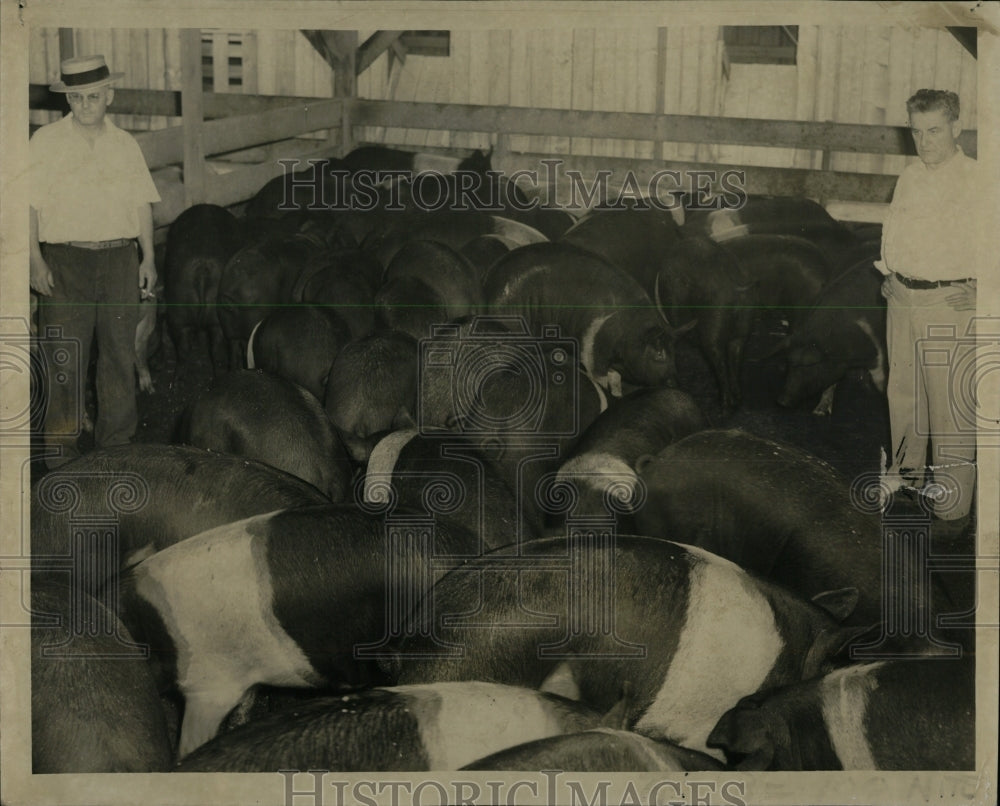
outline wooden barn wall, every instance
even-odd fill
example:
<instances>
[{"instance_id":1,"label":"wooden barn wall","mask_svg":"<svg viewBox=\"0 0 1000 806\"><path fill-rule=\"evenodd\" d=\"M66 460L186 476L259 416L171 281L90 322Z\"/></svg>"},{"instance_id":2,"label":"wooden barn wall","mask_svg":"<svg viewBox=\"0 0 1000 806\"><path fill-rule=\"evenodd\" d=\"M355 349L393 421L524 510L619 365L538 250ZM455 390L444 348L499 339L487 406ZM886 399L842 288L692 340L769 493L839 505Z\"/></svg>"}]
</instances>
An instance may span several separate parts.
<instances>
[{"instance_id":1,"label":"wooden barn wall","mask_svg":"<svg viewBox=\"0 0 1000 806\"><path fill-rule=\"evenodd\" d=\"M383 100L464 103L583 110L644 112L906 125L905 99L919 87L950 88L962 95L964 125L976 129L976 62L946 30L895 27L800 26L797 65L731 64L724 77L721 29L710 25L660 29L490 30L452 32L450 57L410 56L389 71L388 55L383 54L358 79L358 96ZM649 158L896 174L905 166L905 157L809 151L800 149L648 142L574 137L507 136L503 133L460 133L368 127L354 131L357 139L398 143L408 147L485 148L492 143L508 150L632 158ZM228 86L223 70L216 70L214 91L328 97L333 95L333 72L298 30L205 30L216 65L225 63L231 36L242 40L243 86ZM78 29L74 31L75 53L105 53L113 70L125 72L123 87L179 90L180 31L173 29ZM57 78L59 66L58 29L33 29L30 52L30 81L47 84ZM117 115L116 123L136 131L177 124L179 119ZM30 119L34 125L49 122L59 113L34 110ZM664 43L664 78L657 82L658 44ZM361 43L373 31L360 31Z\"/></svg>"},{"instance_id":2,"label":"wooden barn wall","mask_svg":"<svg viewBox=\"0 0 1000 806\"><path fill-rule=\"evenodd\" d=\"M716 115L721 113L720 83L722 42L718 26L668 29L667 73L675 79L664 82L662 105L658 109L656 72L658 36L657 29L581 29L569 30L451 31L451 57L408 56L403 67L396 60L390 77L387 56L383 55L359 78L358 96L382 100L464 103L581 110ZM590 138L513 136L504 143L509 150L603 156L653 158L654 143ZM373 127L357 132L358 139L404 143L410 146L449 146L462 149L489 147L490 133L446 133L391 129L381 130ZM712 161L716 146L667 143L662 158Z\"/></svg>"}]
</instances>

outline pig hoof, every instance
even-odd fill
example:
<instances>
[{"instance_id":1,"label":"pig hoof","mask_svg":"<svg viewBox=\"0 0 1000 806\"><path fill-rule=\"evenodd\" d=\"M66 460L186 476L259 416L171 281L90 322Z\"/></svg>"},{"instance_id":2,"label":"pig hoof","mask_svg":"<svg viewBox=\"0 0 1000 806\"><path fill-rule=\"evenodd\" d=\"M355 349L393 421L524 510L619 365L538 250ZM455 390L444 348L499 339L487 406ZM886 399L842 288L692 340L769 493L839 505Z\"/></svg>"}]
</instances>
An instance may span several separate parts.
<instances>
[{"instance_id":1,"label":"pig hoof","mask_svg":"<svg viewBox=\"0 0 1000 806\"><path fill-rule=\"evenodd\" d=\"M139 374L138 381L140 390L145 393L154 393L154 386L149 371L140 371Z\"/></svg>"}]
</instances>

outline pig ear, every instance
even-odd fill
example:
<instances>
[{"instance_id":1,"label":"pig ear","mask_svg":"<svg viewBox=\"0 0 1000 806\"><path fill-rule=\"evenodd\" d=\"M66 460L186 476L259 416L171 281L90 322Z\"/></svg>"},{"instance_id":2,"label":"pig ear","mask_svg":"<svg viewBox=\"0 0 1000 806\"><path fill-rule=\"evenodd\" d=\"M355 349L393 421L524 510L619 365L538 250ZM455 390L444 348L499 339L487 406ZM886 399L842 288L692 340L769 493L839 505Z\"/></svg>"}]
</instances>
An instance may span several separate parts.
<instances>
[{"instance_id":1,"label":"pig ear","mask_svg":"<svg viewBox=\"0 0 1000 806\"><path fill-rule=\"evenodd\" d=\"M656 460L655 455L649 454L643 454L636 460L634 468L637 474L642 475L650 464Z\"/></svg>"},{"instance_id":2,"label":"pig ear","mask_svg":"<svg viewBox=\"0 0 1000 806\"><path fill-rule=\"evenodd\" d=\"M869 636L870 640L861 641L862 644L874 642L880 638L884 631L884 625L881 622L871 625L844 627L834 632L831 637L829 654L826 662L835 666L851 664L850 650L863 636Z\"/></svg>"},{"instance_id":3,"label":"pig ear","mask_svg":"<svg viewBox=\"0 0 1000 806\"><path fill-rule=\"evenodd\" d=\"M633 701L633 688L630 681L625 680L622 685L621 699L604 715L600 721L600 726L617 730L628 730L629 715Z\"/></svg>"},{"instance_id":4,"label":"pig ear","mask_svg":"<svg viewBox=\"0 0 1000 806\"><path fill-rule=\"evenodd\" d=\"M671 334L675 339L693 329L698 323L698 319L692 319L686 323L673 329Z\"/></svg>"},{"instance_id":5,"label":"pig ear","mask_svg":"<svg viewBox=\"0 0 1000 806\"><path fill-rule=\"evenodd\" d=\"M764 771L769 769L775 754L774 739L765 721L767 717L758 713L747 714L742 703L724 714L715 726L706 741L706 747L721 749L729 759L733 755L743 756L737 767L740 771Z\"/></svg>"},{"instance_id":6,"label":"pig ear","mask_svg":"<svg viewBox=\"0 0 1000 806\"><path fill-rule=\"evenodd\" d=\"M843 621L853 613L859 600L859 592L857 588L848 587L841 589L822 592L812 597L812 602L828 612L838 623Z\"/></svg>"},{"instance_id":7,"label":"pig ear","mask_svg":"<svg viewBox=\"0 0 1000 806\"><path fill-rule=\"evenodd\" d=\"M405 406L401 406L397 412L393 420L392 425L393 430L400 430L416 428L416 423L409 411Z\"/></svg>"},{"instance_id":8,"label":"pig ear","mask_svg":"<svg viewBox=\"0 0 1000 806\"><path fill-rule=\"evenodd\" d=\"M811 679L838 665L843 661L849 661L848 651L850 647L858 637L867 633L874 629L872 625L863 625L821 631L810 647L803 662L802 673L802 679Z\"/></svg>"}]
</instances>

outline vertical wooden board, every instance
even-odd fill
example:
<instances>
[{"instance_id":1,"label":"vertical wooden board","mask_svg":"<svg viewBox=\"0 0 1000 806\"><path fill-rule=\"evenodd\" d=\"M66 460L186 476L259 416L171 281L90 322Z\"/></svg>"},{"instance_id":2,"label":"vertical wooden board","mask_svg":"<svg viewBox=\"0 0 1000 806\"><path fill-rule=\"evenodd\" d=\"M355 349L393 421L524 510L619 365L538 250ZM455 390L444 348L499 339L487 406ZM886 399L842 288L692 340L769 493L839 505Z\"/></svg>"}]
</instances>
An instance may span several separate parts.
<instances>
[{"instance_id":1,"label":"vertical wooden board","mask_svg":"<svg viewBox=\"0 0 1000 806\"><path fill-rule=\"evenodd\" d=\"M615 57L606 61L611 95L607 101L609 109L616 111L629 111L628 87L630 70L628 64L630 55L625 52L629 48L628 41L628 29L614 29L611 33L609 52ZM606 155L610 157L620 157L627 158L633 156L634 148L628 139L605 139L607 151Z\"/></svg>"},{"instance_id":2,"label":"vertical wooden board","mask_svg":"<svg viewBox=\"0 0 1000 806\"><path fill-rule=\"evenodd\" d=\"M664 96L663 109L666 114L679 114L680 104L682 57L684 34L684 27L672 26L667 29L666 70L664 88ZM661 150L663 160L674 160L679 159L680 148L674 143L664 143Z\"/></svg>"},{"instance_id":3,"label":"vertical wooden board","mask_svg":"<svg viewBox=\"0 0 1000 806\"><path fill-rule=\"evenodd\" d=\"M680 88L679 98L675 114L690 115L698 115L698 93L700 62L701 26L687 26L682 29L682 43L681 62L678 77ZM678 160L697 160L698 149L695 143L679 143L676 150Z\"/></svg>"},{"instance_id":4,"label":"vertical wooden board","mask_svg":"<svg viewBox=\"0 0 1000 806\"><path fill-rule=\"evenodd\" d=\"M147 29L130 29L127 33L129 42L128 46L129 64L129 76L132 83L131 86L137 89L146 89L151 88L148 59L150 46L149 42L151 31ZM151 115L133 116L134 125L137 130L150 130Z\"/></svg>"},{"instance_id":5,"label":"vertical wooden board","mask_svg":"<svg viewBox=\"0 0 1000 806\"><path fill-rule=\"evenodd\" d=\"M700 26L699 38L698 97L697 114L709 116L717 115L720 109L719 98L721 75L721 63L718 57L718 45L720 34L719 26ZM714 144L699 144L697 151L697 160L710 163L716 159L717 149Z\"/></svg>"},{"instance_id":6,"label":"vertical wooden board","mask_svg":"<svg viewBox=\"0 0 1000 806\"><path fill-rule=\"evenodd\" d=\"M137 88L133 81L130 48L130 33L128 29L112 29L110 33L110 47L100 52L104 53L112 71L125 72L124 76L117 86L132 88ZM136 117L131 115L117 115L115 121L122 129L136 130Z\"/></svg>"},{"instance_id":7,"label":"vertical wooden board","mask_svg":"<svg viewBox=\"0 0 1000 806\"><path fill-rule=\"evenodd\" d=\"M92 55L97 52L94 45L94 33L93 29L79 28L75 30L75 48L77 53L81 55Z\"/></svg>"},{"instance_id":8,"label":"vertical wooden board","mask_svg":"<svg viewBox=\"0 0 1000 806\"><path fill-rule=\"evenodd\" d=\"M611 29L599 29L595 31L594 48L594 77L593 94L590 109L598 111L614 111L618 103L614 78L614 70L616 54L615 30ZM607 138L595 138L592 142L594 156L613 156L616 142Z\"/></svg>"},{"instance_id":9,"label":"vertical wooden board","mask_svg":"<svg viewBox=\"0 0 1000 806\"><path fill-rule=\"evenodd\" d=\"M282 95L293 95L295 91L295 40L303 36L296 30L280 30L275 32L274 45L273 77L275 94Z\"/></svg>"},{"instance_id":10,"label":"vertical wooden board","mask_svg":"<svg viewBox=\"0 0 1000 806\"><path fill-rule=\"evenodd\" d=\"M448 100L454 103L466 104L470 103L472 62L471 45L471 31L451 31L450 36L450 55L447 60L449 64L450 88ZM472 147L471 143L478 139L478 135L474 133L460 132L452 132L450 136L451 147L465 150Z\"/></svg>"},{"instance_id":11,"label":"vertical wooden board","mask_svg":"<svg viewBox=\"0 0 1000 806\"><path fill-rule=\"evenodd\" d=\"M526 107L531 105L530 86L530 77L528 61L528 31L523 29L514 29L510 33L509 91L510 95L509 104L515 107ZM508 148L513 151L525 151L529 149L530 137L518 135L508 138Z\"/></svg>"},{"instance_id":12,"label":"vertical wooden board","mask_svg":"<svg viewBox=\"0 0 1000 806\"><path fill-rule=\"evenodd\" d=\"M229 92L229 81L230 77L229 62L230 49L228 32L221 30L213 30L210 35L211 41L211 54L213 74L213 91L219 93Z\"/></svg>"},{"instance_id":13,"label":"vertical wooden board","mask_svg":"<svg viewBox=\"0 0 1000 806\"><path fill-rule=\"evenodd\" d=\"M638 28L631 28L619 40L627 52L623 54L624 58L623 63L625 79L625 108L630 112L638 112L641 108L639 100L640 95L639 91L640 87L648 93L649 86L652 77L649 73L642 75L639 71L639 64L640 32ZM629 140L626 146L625 155L634 159L640 144L639 140Z\"/></svg>"},{"instance_id":14,"label":"vertical wooden board","mask_svg":"<svg viewBox=\"0 0 1000 806\"><path fill-rule=\"evenodd\" d=\"M790 119L794 116L796 77L795 66L764 64L732 64L730 71L730 82L727 94L726 116L730 116L737 103L740 111L736 116L752 118L777 119ZM756 166L791 167L793 149L756 146L742 146L739 163Z\"/></svg>"},{"instance_id":15,"label":"vertical wooden board","mask_svg":"<svg viewBox=\"0 0 1000 806\"><path fill-rule=\"evenodd\" d=\"M164 31L165 88L174 91L181 89L180 29L171 28Z\"/></svg>"},{"instance_id":16,"label":"vertical wooden board","mask_svg":"<svg viewBox=\"0 0 1000 806\"><path fill-rule=\"evenodd\" d=\"M274 29L266 28L257 30L257 81L258 93L266 95L277 95L276 84L277 33Z\"/></svg>"},{"instance_id":17,"label":"vertical wooden board","mask_svg":"<svg viewBox=\"0 0 1000 806\"><path fill-rule=\"evenodd\" d=\"M450 54L447 60L451 79L450 102L464 104L470 103L470 89L472 65L471 58L471 31L451 31L450 36Z\"/></svg>"},{"instance_id":18,"label":"vertical wooden board","mask_svg":"<svg viewBox=\"0 0 1000 806\"><path fill-rule=\"evenodd\" d=\"M397 65L398 72L398 78L393 95L391 100L406 101L414 100L415 88L420 67L420 57L411 56L406 59L405 65ZM398 127L378 127L382 130L375 133L379 142L406 143L406 130Z\"/></svg>"},{"instance_id":19,"label":"vertical wooden board","mask_svg":"<svg viewBox=\"0 0 1000 806\"><path fill-rule=\"evenodd\" d=\"M50 83L53 79L49 64L50 60L49 54L52 49L53 36L57 37L57 30L49 28L38 28L31 31L29 39L29 80L33 83Z\"/></svg>"},{"instance_id":20,"label":"vertical wooden board","mask_svg":"<svg viewBox=\"0 0 1000 806\"><path fill-rule=\"evenodd\" d=\"M594 88L594 69L595 29L574 29L573 34L571 107L576 110L591 110ZM570 138L570 153L586 156L593 155L593 144L589 138Z\"/></svg>"},{"instance_id":21,"label":"vertical wooden board","mask_svg":"<svg viewBox=\"0 0 1000 806\"><path fill-rule=\"evenodd\" d=\"M750 113L750 91L747 73L745 69L749 65L739 64L732 64L729 73L729 78L720 84L723 106L722 113L724 117L746 118L753 117ZM721 163L739 165L746 164L746 153L747 147L740 145L719 145L718 150L718 158Z\"/></svg>"},{"instance_id":22,"label":"vertical wooden board","mask_svg":"<svg viewBox=\"0 0 1000 806\"><path fill-rule=\"evenodd\" d=\"M427 60L431 62L433 82L429 100L440 103L447 103L450 97L453 79L451 62L449 58L432 57ZM428 146L450 147L452 134L450 130L442 129L440 130L427 130L423 144Z\"/></svg>"},{"instance_id":23,"label":"vertical wooden board","mask_svg":"<svg viewBox=\"0 0 1000 806\"><path fill-rule=\"evenodd\" d=\"M959 86L959 92L961 104L961 119L964 127L968 129L977 129L977 123L978 61L970 54L963 51L961 62Z\"/></svg>"},{"instance_id":24,"label":"vertical wooden board","mask_svg":"<svg viewBox=\"0 0 1000 806\"><path fill-rule=\"evenodd\" d=\"M492 105L511 105L510 76L511 46L511 30L490 30L489 35L489 59L487 63L489 71L488 84L488 103Z\"/></svg>"},{"instance_id":25,"label":"vertical wooden board","mask_svg":"<svg viewBox=\"0 0 1000 806\"><path fill-rule=\"evenodd\" d=\"M157 28L148 30L146 58L147 66L147 85L150 89L159 90L165 89L164 31L165 30ZM166 119L161 116L149 116L149 128L155 130L163 128L166 124Z\"/></svg>"},{"instance_id":26,"label":"vertical wooden board","mask_svg":"<svg viewBox=\"0 0 1000 806\"><path fill-rule=\"evenodd\" d=\"M50 33L46 36L44 50L45 68L45 76L42 81L46 84L58 79L61 74L61 54L58 29L49 29Z\"/></svg>"},{"instance_id":27,"label":"vertical wooden board","mask_svg":"<svg viewBox=\"0 0 1000 806\"><path fill-rule=\"evenodd\" d=\"M835 121L845 123L858 123L860 118L861 88L860 61L863 56L863 30L856 27L846 27L841 42L840 63L841 77L835 113ZM853 172L857 170L858 162L857 154L834 154L831 164L834 170Z\"/></svg>"},{"instance_id":28,"label":"vertical wooden board","mask_svg":"<svg viewBox=\"0 0 1000 806\"><path fill-rule=\"evenodd\" d=\"M635 30L634 89L633 108L637 111L651 113L656 112L656 98L658 83L656 67L657 63L657 55L658 29L650 27ZM654 155L654 144L650 141L633 141L636 158L651 159Z\"/></svg>"},{"instance_id":29,"label":"vertical wooden board","mask_svg":"<svg viewBox=\"0 0 1000 806\"><path fill-rule=\"evenodd\" d=\"M801 24L798 28L798 42L796 62L795 115L796 120L810 121L815 119L816 108L817 70L819 35L817 26ZM792 167L808 169L813 165L815 152L805 149L794 149Z\"/></svg>"},{"instance_id":30,"label":"vertical wooden board","mask_svg":"<svg viewBox=\"0 0 1000 806\"><path fill-rule=\"evenodd\" d=\"M495 71L502 62L491 46L492 32L487 30L475 30L467 32L467 43L469 64L468 87L468 103L486 105L491 103L490 94L490 74Z\"/></svg>"},{"instance_id":31,"label":"vertical wooden board","mask_svg":"<svg viewBox=\"0 0 1000 806\"><path fill-rule=\"evenodd\" d=\"M967 52L961 44L946 30L937 31L937 44L935 89L949 90L957 93L961 76L961 56Z\"/></svg>"},{"instance_id":32,"label":"vertical wooden board","mask_svg":"<svg viewBox=\"0 0 1000 806\"><path fill-rule=\"evenodd\" d=\"M871 26L865 29L863 62L865 67L862 71L861 123L879 125L885 123L888 100L888 87L889 75L888 64L890 53L890 33L887 27ZM881 173L883 166L882 156L875 154L859 155L858 170L870 173Z\"/></svg>"},{"instance_id":33,"label":"vertical wooden board","mask_svg":"<svg viewBox=\"0 0 1000 806\"><path fill-rule=\"evenodd\" d=\"M912 93L911 82L914 39L912 32L895 26L890 33L890 51L888 85L886 108L886 122L890 125L906 125L908 121L905 106L906 101Z\"/></svg>"},{"instance_id":34,"label":"vertical wooden board","mask_svg":"<svg viewBox=\"0 0 1000 806\"><path fill-rule=\"evenodd\" d=\"M937 49L937 30L920 28L915 31L911 81L911 94L922 88L933 88L936 73Z\"/></svg>"},{"instance_id":35,"label":"vertical wooden board","mask_svg":"<svg viewBox=\"0 0 1000 806\"><path fill-rule=\"evenodd\" d=\"M300 33L294 38L293 53L294 63L293 80L291 88L291 95L305 95L309 93L315 82L314 66L312 59L314 55L323 62L328 71L330 68L305 37Z\"/></svg>"},{"instance_id":36,"label":"vertical wooden board","mask_svg":"<svg viewBox=\"0 0 1000 806\"><path fill-rule=\"evenodd\" d=\"M56 49L56 56L58 60L58 30L47 28L33 28L29 34L28 56L29 66L29 82L34 83L50 84L59 76L58 65L54 72L51 67L52 51ZM41 110L29 110L29 124L45 125L59 118L58 113Z\"/></svg>"},{"instance_id":37,"label":"vertical wooden board","mask_svg":"<svg viewBox=\"0 0 1000 806\"><path fill-rule=\"evenodd\" d=\"M410 56L407 60L406 67L400 78L400 82L397 88L397 98L401 101L414 101L419 99L421 89L425 76L425 63L426 57ZM400 140L398 141L409 146L419 145L419 131L411 129L398 129ZM389 140L388 130L385 137Z\"/></svg>"},{"instance_id":38,"label":"vertical wooden board","mask_svg":"<svg viewBox=\"0 0 1000 806\"><path fill-rule=\"evenodd\" d=\"M552 53L552 104L553 108L568 109L572 108L572 75L573 31L564 29L556 29L548 32L549 36L549 46ZM550 138L550 153L565 154L569 152L570 142L570 137Z\"/></svg>"},{"instance_id":39,"label":"vertical wooden board","mask_svg":"<svg viewBox=\"0 0 1000 806\"><path fill-rule=\"evenodd\" d=\"M243 31L242 76L242 92L248 94L258 94L258 36L257 31Z\"/></svg>"},{"instance_id":40,"label":"vertical wooden board","mask_svg":"<svg viewBox=\"0 0 1000 806\"><path fill-rule=\"evenodd\" d=\"M547 108L550 104L551 86L551 74L547 67L547 58L539 35L544 33L536 29L525 31L525 70L524 79L526 83L525 93L522 97L522 105L534 108ZM545 149L546 138L541 136L528 136L525 141L524 151L539 152Z\"/></svg>"},{"instance_id":41,"label":"vertical wooden board","mask_svg":"<svg viewBox=\"0 0 1000 806\"><path fill-rule=\"evenodd\" d=\"M889 51L885 116L886 125L906 126L908 122L905 104L911 93L910 81L911 77L914 40L912 31L895 25L889 32ZM881 172L890 175L900 173L905 166L905 158L898 155L882 155Z\"/></svg>"},{"instance_id":42,"label":"vertical wooden board","mask_svg":"<svg viewBox=\"0 0 1000 806\"><path fill-rule=\"evenodd\" d=\"M206 171L203 142L203 94L201 60L202 56L201 33L197 28L182 31L182 70L183 166L185 208L205 200Z\"/></svg>"}]
</instances>

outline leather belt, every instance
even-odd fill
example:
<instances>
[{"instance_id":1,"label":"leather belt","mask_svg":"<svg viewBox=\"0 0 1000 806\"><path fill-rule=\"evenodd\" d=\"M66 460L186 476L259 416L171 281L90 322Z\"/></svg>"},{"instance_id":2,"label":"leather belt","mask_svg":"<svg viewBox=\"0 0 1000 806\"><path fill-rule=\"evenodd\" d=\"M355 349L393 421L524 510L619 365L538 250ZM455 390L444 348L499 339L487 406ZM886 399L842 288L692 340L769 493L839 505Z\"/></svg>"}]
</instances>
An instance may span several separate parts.
<instances>
[{"instance_id":1,"label":"leather belt","mask_svg":"<svg viewBox=\"0 0 1000 806\"><path fill-rule=\"evenodd\" d=\"M927 290L961 284L971 282L973 278L969 278L950 280L930 281L906 277L898 273L894 273L898 281L905 286L913 290Z\"/></svg>"},{"instance_id":2,"label":"leather belt","mask_svg":"<svg viewBox=\"0 0 1000 806\"><path fill-rule=\"evenodd\" d=\"M128 238L96 242L74 241L64 242L63 245L92 250L98 250L119 248L133 244L136 239Z\"/></svg>"}]
</instances>

